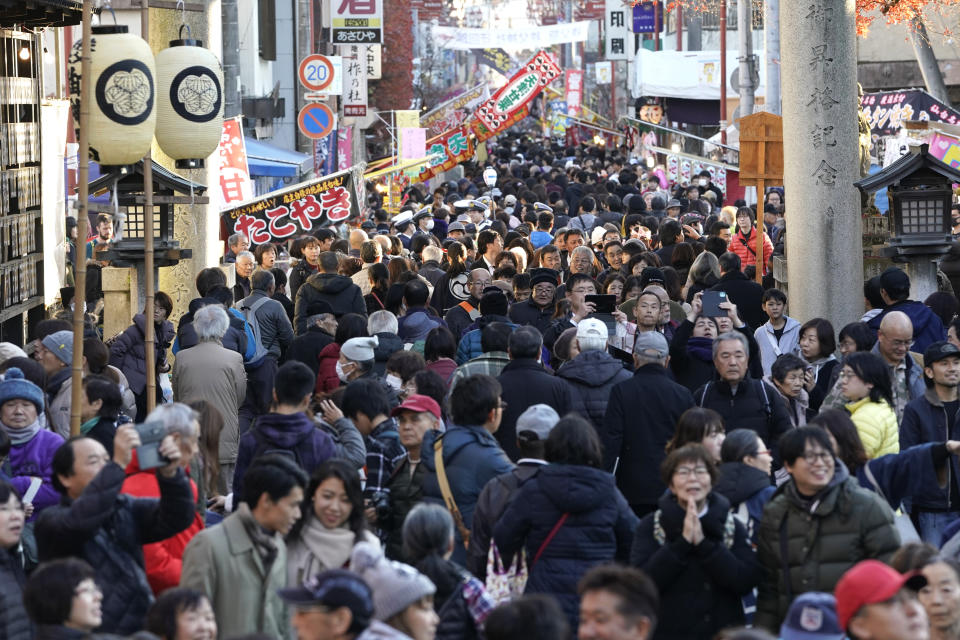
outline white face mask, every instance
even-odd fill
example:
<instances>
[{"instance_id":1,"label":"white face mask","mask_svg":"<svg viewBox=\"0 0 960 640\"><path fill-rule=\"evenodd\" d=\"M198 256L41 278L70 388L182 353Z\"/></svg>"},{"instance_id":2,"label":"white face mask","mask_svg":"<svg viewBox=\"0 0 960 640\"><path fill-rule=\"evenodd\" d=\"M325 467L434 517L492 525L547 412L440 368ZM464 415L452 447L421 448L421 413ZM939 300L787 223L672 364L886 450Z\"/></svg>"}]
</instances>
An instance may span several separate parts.
<instances>
[{"instance_id":1,"label":"white face mask","mask_svg":"<svg viewBox=\"0 0 960 640\"><path fill-rule=\"evenodd\" d=\"M435 221L433 219L429 219L426 223L426 230L429 231L433 229L435 225Z\"/></svg>"},{"instance_id":2,"label":"white face mask","mask_svg":"<svg viewBox=\"0 0 960 640\"><path fill-rule=\"evenodd\" d=\"M385 381L388 386L395 390L399 391L402 387L402 380L398 377L388 373L385 377Z\"/></svg>"},{"instance_id":3,"label":"white face mask","mask_svg":"<svg viewBox=\"0 0 960 640\"><path fill-rule=\"evenodd\" d=\"M338 377L343 383L349 383L348 374L344 372L343 365L339 360L336 364L336 372Z\"/></svg>"},{"instance_id":4,"label":"white face mask","mask_svg":"<svg viewBox=\"0 0 960 640\"><path fill-rule=\"evenodd\" d=\"M699 187L700 186L707 186L709 180L705 179L706 178L702 178L698 180Z\"/></svg>"}]
</instances>

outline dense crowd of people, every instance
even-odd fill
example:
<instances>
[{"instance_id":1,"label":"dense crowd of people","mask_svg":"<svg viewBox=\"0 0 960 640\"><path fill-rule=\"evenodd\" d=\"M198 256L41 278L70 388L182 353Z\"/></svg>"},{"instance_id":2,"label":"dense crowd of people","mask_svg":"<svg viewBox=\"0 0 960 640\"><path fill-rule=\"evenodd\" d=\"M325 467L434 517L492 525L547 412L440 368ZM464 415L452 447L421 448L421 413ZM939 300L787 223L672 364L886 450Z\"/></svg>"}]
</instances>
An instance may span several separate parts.
<instances>
[{"instance_id":1,"label":"dense crowd of people","mask_svg":"<svg viewBox=\"0 0 960 640\"><path fill-rule=\"evenodd\" d=\"M952 289L914 302L907 274L894 266L865 282L863 320L839 328L789 306L771 275L771 259L783 252L787 207L782 189L772 188L756 206L726 199L707 171L674 185L662 173L603 147L564 148L513 135L490 147L497 184L485 187L479 166L431 191L411 185L393 216L372 188L364 216L287 241L252 246L244 235L230 236L224 263L198 272L197 297L181 310L159 292L152 320L139 313L119 336L102 336L94 312L84 335L80 436L70 434L74 334L67 313L32 326L32 356L10 343L0 347L0 636L11 640L129 636L189 640L214 638L580 640L751 638L960 639L960 427L960 322ZM156 370L147 371L145 329L153 321ZM167 392L150 411L146 390L151 377ZM109 231L100 232L86 249L93 260Z\"/></svg>"}]
</instances>

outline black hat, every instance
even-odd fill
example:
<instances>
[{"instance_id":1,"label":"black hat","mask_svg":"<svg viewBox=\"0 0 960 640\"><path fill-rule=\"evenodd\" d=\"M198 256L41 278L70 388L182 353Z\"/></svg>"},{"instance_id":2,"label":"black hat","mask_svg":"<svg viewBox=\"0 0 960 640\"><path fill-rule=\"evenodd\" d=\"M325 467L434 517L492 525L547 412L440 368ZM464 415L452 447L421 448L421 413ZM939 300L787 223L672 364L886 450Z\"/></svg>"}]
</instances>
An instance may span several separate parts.
<instances>
[{"instance_id":1,"label":"black hat","mask_svg":"<svg viewBox=\"0 0 960 640\"><path fill-rule=\"evenodd\" d=\"M661 286L665 285L665 279L663 271L659 268L655 267L645 267L642 271L640 277L640 283L642 288L646 288L649 284L656 284Z\"/></svg>"},{"instance_id":2,"label":"black hat","mask_svg":"<svg viewBox=\"0 0 960 640\"><path fill-rule=\"evenodd\" d=\"M557 286L559 275L556 270L545 268L535 268L530 271L531 277L531 287L535 287L538 283L548 283Z\"/></svg>"},{"instance_id":3,"label":"black hat","mask_svg":"<svg viewBox=\"0 0 960 640\"><path fill-rule=\"evenodd\" d=\"M333 307L327 301L321 300L317 300L309 303L306 308L306 313L307 317L323 314L335 314Z\"/></svg>"},{"instance_id":4,"label":"black hat","mask_svg":"<svg viewBox=\"0 0 960 640\"><path fill-rule=\"evenodd\" d=\"M355 573L342 569L333 569L322 572L299 587L278 590L278 595L287 603L292 605L307 606L321 605L331 609L346 607L351 611L355 623L360 627L368 626L374 614L373 595L369 586Z\"/></svg>"},{"instance_id":5,"label":"black hat","mask_svg":"<svg viewBox=\"0 0 960 640\"><path fill-rule=\"evenodd\" d=\"M949 357L960 357L960 348L949 342L945 341L937 341L928 346L924 353L924 367L928 367L936 362Z\"/></svg>"},{"instance_id":6,"label":"black hat","mask_svg":"<svg viewBox=\"0 0 960 640\"><path fill-rule=\"evenodd\" d=\"M494 286L490 286L485 288L479 303L479 308L482 315L495 315L506 316L508 311L509 303L506 295L504 291L498 287Z\"/></svg>"},{"instance_id":7,"label":"black hat","mask_svg":"<svg viewBox=\"0 0 960 640\"><path fill-rule=\"evenodd\" d=\"M902 270L896 267L888 267L880 276L880 282L881 288L887 292L890 297L897 299L909 294L910 284L909 276Z\"/></svg>"}]
</instances>

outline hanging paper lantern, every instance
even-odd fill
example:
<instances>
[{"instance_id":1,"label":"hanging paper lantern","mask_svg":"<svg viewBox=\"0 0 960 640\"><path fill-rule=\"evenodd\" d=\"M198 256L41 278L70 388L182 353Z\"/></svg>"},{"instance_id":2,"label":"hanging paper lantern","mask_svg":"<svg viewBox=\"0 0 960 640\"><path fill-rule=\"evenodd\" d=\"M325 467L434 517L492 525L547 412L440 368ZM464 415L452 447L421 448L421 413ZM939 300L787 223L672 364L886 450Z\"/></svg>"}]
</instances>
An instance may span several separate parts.
<instances>
[{"instance_id":1,"label":"hanging paper lantern","mask_svg":"<svg viewBox=\"0 0 960 640\"><path fill-rule=\"evenodd\" d=\"M202 47L202 41L189 38L170 41L170 47L155 56L158 75L158 118L156 132L157 142L166 154L175 159L177 168L198 168L203 166L203 159L216 151L221 138L223 121L222 70L219 60L211 51Z\"/></svg>"},{"instance_id":2,"label":"hanging paper lantern","mask_svg":"<svg viewBox=\"0 0 960 640\"><path fill-rule=\"evenodd\" d=\"M92 27L91 70L92 74L89 127L90 157L103 165L123 165L135 163L149 152L156 123L155 99L156 95L154 58L149 45L139 36L129 34L126 25L101 26ZM79 113L82 41L74 44L70 59L70 91L75 124L79 135Z\"/></svg>"}]
</instances>

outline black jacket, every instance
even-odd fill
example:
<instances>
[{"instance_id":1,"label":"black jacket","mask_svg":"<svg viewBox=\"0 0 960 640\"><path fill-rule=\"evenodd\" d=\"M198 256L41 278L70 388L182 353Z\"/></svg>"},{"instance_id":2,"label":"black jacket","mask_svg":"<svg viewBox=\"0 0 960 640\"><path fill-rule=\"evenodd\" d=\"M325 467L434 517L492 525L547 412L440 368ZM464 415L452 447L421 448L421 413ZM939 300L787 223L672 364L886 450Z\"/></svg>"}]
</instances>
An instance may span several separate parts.
<instances>
[{"instance_id":1,"label":"black jacket","mask_svg":"<svg viewBox=\"0 0 960 640\"><path fill-rule=\"evenodd\" d=\"M727 296L737 307L738 314L743 321L750 326L752 332L769 320L762 308L762 295L764 290L762 285L748 279L746 275L739 271L723 274L718 283L709 290L726 292Z\"/></svg>"},{"instance_id":2,"label":"black jacket","mask_svg":"<svg viewBox=\"0 0 960 640\"><path fill-rule=\"evenodd\" d=\"M726 381L720 380L710 382L699 388L693 395L698 406L715 410L720 414L727 428L742 428L754 430L763 440L773 453L775 465L779 465L778 441L785 432L793 427L785 403L779 400L778 392L767 383L747 377L739 384L734 395L730 386Z\"/></svg>"},{"instance_id":3,"label":"black jacket","mask_svg":"<svg viewBox=\"0 0 960 640\"><path fill-rule=\"evenodd\" d=\"M688 350L689 342L695 325L685 318L677 328L673 338L670 343L670 368L677 381L691 391L696 389L713 379L715 375L715 368L712 359L703 360Z\"/></svg>"},{"instance_id":4,"label":"black jacket","mask_svg":"<svg viewBox=\"0 0 960 640\"><path fill-rule=\"evenodd\" d=\"M615 385L630 379L633 375L623 367L623 363L609 355L606 351L591 350L580 353L576 358L563 364L557 371L557 377L567 382L571 391L571 402L569 410L578 413L589 420L598 431L601 429L611 391Z\"/></svg>"},{"instance_id":5,"label":"black jacket","mask_svg":"<svg viewBox=\"0 0 960 640\"><path fill-rule=\"evenodd\" d=\"M470 546L468 550L467 565L468 570L481 581L485 580L487 557L494 528L522 485L537 473L544 463L529 461L523 461L513 470L491 479L482 490L476 504L471 529Z\"/></svg>"},{"instance_id":6,"label":"black jacket","mask_svg":"<svg viewBox=\"0 0 960 640\"><path fill-rule=\"evenodd\" d=\"M316 376L319 371L319 355L324 348L334 342L334 338L319 327L314 325L308 327L306 331L294 338L286 352L285 357L286 361L298 361L307 365Z\"/></svg>"},{"instance_id":7,"label":"black jacket","mask_svg":"<svg viewBox=\"0 0 960 640\"><path fill-rule=\"evenodd\" d=\"M540 469L538 474L524 484L494 529L494 538L503 558L506 562L522 549L526 548L529 575L525 593L545 593L553 595L564 610L573 628L577 626L579 603L576 586L581 577L594 566L616 561L623 562L628 558L634 530L638 521L620 492L616 489L613 477L604 471L580 465L550 464ZM548 545L543 544L564 514L569 514ZM539 551L540 559L534 562Z\"/></svg>"},{"instance_id":8,"label":"black jacket","mask_svg":"<svg viewBox=\"0 0 960 640\"><path fill-rule=\"evenodd\" d=\"M498 379L502 388L501 398L507 405L503 413L500 425L495 435L505 453L514 461L521 457L516 440L516 421L523 412L532 405L542 403L551 406L561 416L570 411L571 395L568 384L547 372L538 361L530 358L513 359L505 366Z\"/></svg>"},{"instance_id":9,"label":"black jacket","mask_svg":"<svg viewBox=\"0 0 960 640\"><path fill-rule=\"evenodd\" d=\"M312 302L322 300L330 304L337 319L348 313L355 313L366 316L366 306L361 289L349 277L336 274L318 273L310 277L299 289L296 297L294 326L297 336L307 330L307 309Z\"/></svg>"},{"instance_id":10,"label":"black jacket","mask_svg":"<svg viewBox=\"0 0 960 640\"><path fill-rule=\"evenodd\" d=\"M135 498L120 493L126 475L123 468L111 461L97 474L79 497L72 501L64 495L60 505L49 507L42 512L36 522L35 532L40 562L71 556L86 560L95 569L97 582L103 591L103 632L130 634L141 629L148 609L154 600L144 569L142 545L167 539L185 530L193 523L196 506L189 481L180 468L172 479L157 474L161 499Z\"/></svg>"},{"instance_id":11,"label":"black jacket","mask_svg":"<svg viewBox=\"0 0 960 640\"><path fill-rule=\"evenodd\" d=\"M453 334L455 341L459 342L467 328L474 323L476 319L480 317L479 308L479 301L471 296L466 300L455 302L453 306L444 314L443 319L447 326ZM465 309L460 305L463 301L471 305L476 311L474 317Z\"/></svg>"},{"instance_id":12,"label":"black jacket","mask_svg":"<svg viewBox=\"0 0 960 640\"><path fill-rule=\"evenodd\" d=\"M616 465L617 485L631 505L654 505L665 489L660 479L659 468L665 456L665 446L674 433L677 420L686 409L695 406L689 390L673 381L665 368L656 364L647 364L637 369L632 378L613 387L600 433L605 453L605 468L612 471Z\"/></svg>"},{"instance_id":13,"label":"black jacket","mask_svg":"<svg viewBox=\"0 0 960 640\"><path fill-rule=\"evenodd\" d=\"M960 438L960 412L950 420L945 407L934 390L928 388L923 396L910 401L905 407L900 424L900 452L916 445L932 442L943 442ZM940 511L955 510L960 497L956 495L960 470L957 457L952 455L948 458L946 487L941 487L937 482L925 482L922 490L913 494L911 510L927 510ZM934 480L933 476L926 474L928 480Z\"/></svg>"},{"instance_id":14,"label":"black jacket","mask_svg":"<svg viewBox=\"0 0 960 640\"><path fill-rule=\"evenodd\" d=\"M384 376L386 372L386 362L393 353L404 349L404 341L396 334L385 332L381 332L374 335L378 338L378 344L374 349L375 356L374 373L379 376Z\"/></svg>"},{"instance_id":15,"label":"black jacket","mask_svg":"<svg viewBox=\"0 0 960 640\"><path fill-rule=\"evenodd\" d=\"M661 597L660 614L653 638L657 640L700 640L710 638L720 629L744 624L741 596L749 593L761 580L761 567L748 540L745 528L733 518L732 540L729 532L730 504L722 495L714 492L708 495L706 514L699 519L705 538L695 547L682 537L685 509L678 504L673 494L665 494L659 501L659 510L644 517L636 531L630 556L630 564L643 570L657 585ZM655 533L654 520L658 518L663 537L659 541Z\"/></svg>"},{"instance_id":16,"label":"black jacket","mask_svg":"<svg viewBox=\"0 0 960 640\"><path fill-rule=\"evenodd\" d=\"M178 325L175 346L175 352L196 346L199 342L193 323L193 314L202 307L211 304L220 304L218 300L211 298L196 298L189 303L189 312L181 317ZM230 325L220 342L224 348L235 351L243 356L247 349L247 337L244 325L244 320L234 315L228 311L228 317Z\"/></svg>"},{"instance_id":17,"label":"black jacket","mask_svg":"<svg viewBox=\"0 0 960 640\"><path fill-rule=\"evenodd\" d=\"M288 288L290 292L290 299L295 301L300 287L312 276L319 272L312 267L304 260L300 260L291 269L288 275Z\"/></svg>"},{"instance_id":18,"label":"black jacket","mask_svg":"<svg viewBox=\"0 0 960 640\"><path fill-rule=\"evenodd\" d=\"M23 602L23 589L26 581L22 561L16 546L12 549L0 549L0 638L7 640L31 640L34 636L33 626L26 612Z\"/></svg>"},{"instance_id":19,"label":"black jacket","mask_svg":"<svg viewBox=\"0 0 960 640\"><path fill-rule=\"evenodd\" d=\"M532 298L525 301L511 305L508 315L511 320L517 324L522 326L527 325L535 327L543 334L552 323L553 316L556 310L556 305L552 304L543 309L536 305Z\"/></svg>"}]
</instances>

